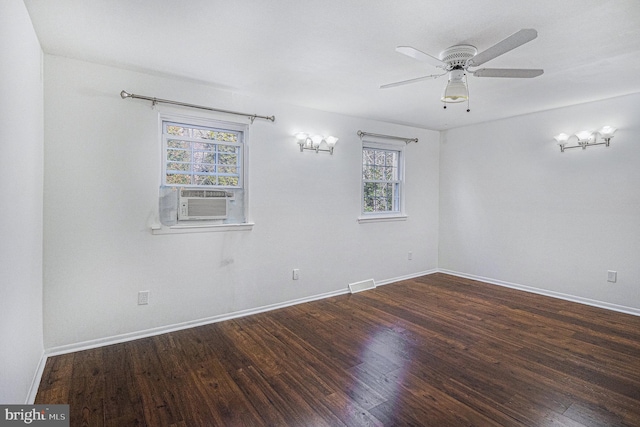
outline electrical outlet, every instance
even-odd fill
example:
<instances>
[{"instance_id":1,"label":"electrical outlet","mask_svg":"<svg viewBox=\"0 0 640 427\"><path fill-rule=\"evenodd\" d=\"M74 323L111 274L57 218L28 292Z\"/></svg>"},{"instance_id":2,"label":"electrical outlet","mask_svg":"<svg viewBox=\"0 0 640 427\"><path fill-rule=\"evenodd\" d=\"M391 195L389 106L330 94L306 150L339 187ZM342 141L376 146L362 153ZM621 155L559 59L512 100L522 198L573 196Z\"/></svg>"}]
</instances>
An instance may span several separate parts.
<instances>
[{"instance_id":1,"label":"electrical outlet","mask_svg":"<svg viewBox=\"0 0 640 427\"><path fill-rule=\"evenodd\" d=\"M149 303L149 292L148 290L146 291L139 291L138 296L138 305L148 305Z\"/></svg>"},{"instance_id":2,"label":"electrical outlet","mask_svg":"<svg viewBox=\"0 0 640 427\"><path fill-rule=\"evenodd\" d=\"M294 280L298 280L299 278L299 269L293 269L292 279Z\"/></svg>"},{"instance_id":3,"label":"electrical outlet","mask_svg":"<svg viewBox=\"0 0 640 427\"><path fill-rule=\"evenodd\" d=\"M412 260L413 256L412 252L410 250L408 253L408 260Z\"/></svg>"},{"instance_id":4,"label":"electrical outlet","mask_svg":"<svg viewBox=\"0 0 640 427\"><path fill-rule=\"evenodd\" d=\"M607 270L607 281L613 283L615 283L617 280L617 271L613 271L609 270L608 272Z\"/></svg>"}]
</instances>

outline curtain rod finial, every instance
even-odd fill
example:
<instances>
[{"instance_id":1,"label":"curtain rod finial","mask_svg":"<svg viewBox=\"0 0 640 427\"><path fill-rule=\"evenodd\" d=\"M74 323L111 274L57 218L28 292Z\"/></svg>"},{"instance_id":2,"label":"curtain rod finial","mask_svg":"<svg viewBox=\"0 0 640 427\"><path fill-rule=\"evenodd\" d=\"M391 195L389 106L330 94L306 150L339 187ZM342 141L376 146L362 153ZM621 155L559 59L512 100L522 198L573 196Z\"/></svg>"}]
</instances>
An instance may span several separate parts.
<instances>
[{"instance_id":1,"label":"curtain rod finial","mask_svg":"<svg viewBox=\"0 0 640 427\"><path fill-rule=\"evenodd\" d=\"M124 90L122 90L120 94L121 98L124 99L128 98L132 96L132 94L128 93Z\"/></svg>"}]
</instances>

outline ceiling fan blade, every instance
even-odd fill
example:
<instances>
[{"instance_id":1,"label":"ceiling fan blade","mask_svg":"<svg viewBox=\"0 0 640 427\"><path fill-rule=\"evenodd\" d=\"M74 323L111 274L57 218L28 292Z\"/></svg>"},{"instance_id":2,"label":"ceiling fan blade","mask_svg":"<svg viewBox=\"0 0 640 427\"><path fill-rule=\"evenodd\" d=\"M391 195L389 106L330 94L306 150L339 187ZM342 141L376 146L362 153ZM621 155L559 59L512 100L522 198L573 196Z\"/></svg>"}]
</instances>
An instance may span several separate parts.
<instances>
[{"instance_id":1,"label":"ceiling fan blade","mask_svg":"<svg viewBox=\"0 0 640 427\"><path fill-rule=\"evenodd\" d=\"M544 70L540 69L510 69L488 68L483 68L470 72L476 77L488 77L511 78L531 78L536 77L543 74Z\"/></svg>"},{"instance_id":2,"label":"ceiling fan blade","mask_svg":"<svg viewBox=\"0 0 640 427\"><path fill-rule=\"evenodd\" d=\"M423 52L412 47L408 46L396 46L396 51L410 57L420 61L428 63L434 66L446 69L447 64L437 58Z\"/></svg>"},{"instance_id":3,"label":"ceiling fan blade","mask_svg":"<svg viewBox=\"0 0 640 427\"><path fill-rule=\"evenodd\" d=\"M469 60L469 66L478 66L501 55L522 45L536 38L538 32L534 29L522 29L491 47L476 55Z\"/></svg>"},{"instance_id":4,"label":"ceiling fan blade","mask_svg":"<svg viewBox=\"0 0 640 427\"><path fill-rule=\"evenodd\" d=\"M446 74L445 72L444 74L432 75L425 76L407 80L392 83L383 85L380 86L381 89L384 89L403 85L410 84L430 79L434 79L441 76Z\"/></svg>"}]
</instances>

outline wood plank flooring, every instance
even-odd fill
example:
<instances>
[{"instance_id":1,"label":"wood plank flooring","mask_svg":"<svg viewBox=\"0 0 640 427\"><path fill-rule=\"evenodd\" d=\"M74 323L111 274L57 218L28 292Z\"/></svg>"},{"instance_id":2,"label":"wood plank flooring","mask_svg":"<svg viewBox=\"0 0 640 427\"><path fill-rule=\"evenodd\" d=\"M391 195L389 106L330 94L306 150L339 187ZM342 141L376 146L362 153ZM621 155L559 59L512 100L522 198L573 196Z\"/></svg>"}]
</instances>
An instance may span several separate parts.
<instances>
[{"instance_id":1,"label":"wood plank flooring","mask_svg":"<svg viewBox=\"0 0 640 427\"><path fill-rule=\"evenodd\" d=\"M47 362L35 403L41 404L70 403L72 426L483 426L640 426L640 318L442 274L434 274L351 295L345 295L242 318L105 347L52 357Z\"/></svg>"}]
</instances>

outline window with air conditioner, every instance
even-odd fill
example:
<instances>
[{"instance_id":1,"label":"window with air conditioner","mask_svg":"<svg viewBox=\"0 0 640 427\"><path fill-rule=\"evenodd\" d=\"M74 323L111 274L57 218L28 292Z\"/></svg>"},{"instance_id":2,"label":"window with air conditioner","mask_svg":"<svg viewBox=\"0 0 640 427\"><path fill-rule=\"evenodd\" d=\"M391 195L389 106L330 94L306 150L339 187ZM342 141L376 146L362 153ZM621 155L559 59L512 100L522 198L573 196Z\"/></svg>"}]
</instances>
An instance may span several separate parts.
<instances>
[{"instance_id":1,"label":"window with air conditioner","mask_svg":"<svg viewBox=\"0 0 640 427\"><path fill-rule=\"evenodd\" d=\"M248 126L208 119L161 115L162 153L162 173L160 193L160 217L162 224L171 226L182 224L196 225L201 224L239 224L246 223L246 190L247 178L246 167Z\"/></svg>"}]
</instances>

